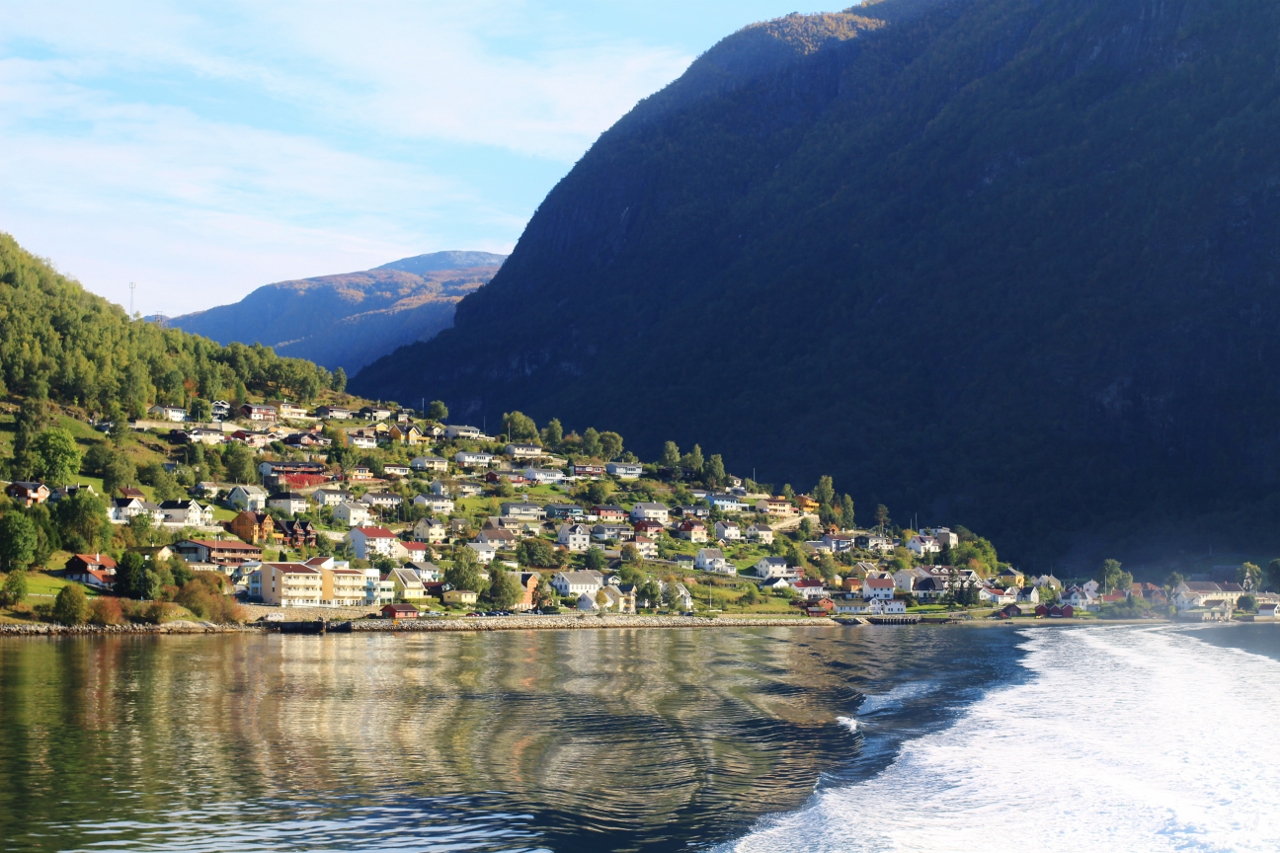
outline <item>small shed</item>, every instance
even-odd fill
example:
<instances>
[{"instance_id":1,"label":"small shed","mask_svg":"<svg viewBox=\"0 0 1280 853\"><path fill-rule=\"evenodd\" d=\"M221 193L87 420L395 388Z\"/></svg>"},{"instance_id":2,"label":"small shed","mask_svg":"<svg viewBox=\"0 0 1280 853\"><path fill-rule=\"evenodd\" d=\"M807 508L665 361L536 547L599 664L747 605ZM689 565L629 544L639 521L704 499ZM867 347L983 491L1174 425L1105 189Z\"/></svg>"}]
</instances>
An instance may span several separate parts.
<instances>
[{"instance_id":1,"label":"small shed","mask_svg":"<svg viewBox=\"0 0 1280 853\"><path fill-rule=\"evenodd\" d=\"M381 611L384 618L393 619L400 619L417 618L419 615L419 611L414 605L406 603L392 603L384 606Z\"/></svg>"}]
</instances>

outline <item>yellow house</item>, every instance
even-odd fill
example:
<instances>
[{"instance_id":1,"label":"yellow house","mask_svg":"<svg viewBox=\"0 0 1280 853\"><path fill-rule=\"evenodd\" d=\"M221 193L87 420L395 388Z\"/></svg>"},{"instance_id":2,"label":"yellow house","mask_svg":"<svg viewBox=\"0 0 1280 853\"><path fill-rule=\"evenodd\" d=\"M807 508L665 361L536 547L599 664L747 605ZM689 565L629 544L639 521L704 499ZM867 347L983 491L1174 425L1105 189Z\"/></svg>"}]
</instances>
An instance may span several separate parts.
<instances>
[{"instance_id":1,"label":"yellow house","mask_svg":"<svg viewBox=\"0 0 1280 853\"><path fill-rule=\"evenodd\" d=\"M397 601L417 601L427 598L425 589L418 575L410 569L393 569L387 578L393 582L394 596Z\"/></svg>"},{"instance_id":2,"label":"yellow house","mask_svg":"<svg viewBox=\"0 0 1280 853\"><path fill-rule=\"evenodd\" d=\"M263 602L269 605L284 607L297 606L319 606L322 599L322 574L320 570L297 563L264 563L260 570L260 595Z\"/></svg>"},{"instance_id":3,"label":"yellow house","mask_svg":"<svg viewBox=\"0 0 1280 853\"><path fill-rule=\"evenodd\" d=\"M335 606L359 606L365 603L366 593L366 580L363 572L355 569L332 569L322 568L322 598L326 603Z\"/></svg>"},{"instance_id":4,"label":"yellow house","mask_svg":"<svg viewBox=\"0 0 1280 853\"><path fill-rule=\"evenodd\" d=\"M443 596L443 600L446 605L458 604L461 605L476 605L479 596L476 592L468 590L447 590Z\"/></svg>"},{"instance_id":5,"label":"yellow house","mask_svg":"<svg viewBox=\"0 0 1280 853\"><path fill-rule=\"evenodd\" d=\"M388 431L388 435L395 440L412 446L429 443L429 439L421 430L418 426L412 424L408 425L403 425L397 424L390 427Z\"/></svg>"}]
</instances>

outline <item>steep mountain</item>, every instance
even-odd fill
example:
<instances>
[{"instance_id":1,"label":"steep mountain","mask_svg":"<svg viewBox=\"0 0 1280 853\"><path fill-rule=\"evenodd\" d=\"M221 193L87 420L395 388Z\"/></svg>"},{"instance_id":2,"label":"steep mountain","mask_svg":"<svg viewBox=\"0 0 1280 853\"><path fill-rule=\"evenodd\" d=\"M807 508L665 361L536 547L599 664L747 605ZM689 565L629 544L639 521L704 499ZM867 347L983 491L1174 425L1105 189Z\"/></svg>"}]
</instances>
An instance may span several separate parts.
<instances>
[{"instance_id":1,"label":"steep mountain","mask_svg":"<svg viewBox=\"0 0 1280 853\"><path fill-rule=\"evenodd\" d=\"M1280 163L1272 156L1280 126L1280 4L1251 0L885 0L838 14L785 18L732 34L606 132L545 199L497 277L460 303L453 328L369 365L353 382L354 391L381 398L441 397L461 419L500 415L500 407L618 430L646 457L665 439L723 452L730 468L769 480L798 469L811 482L827 472L865 508L883 500L898 516L979 524L1024 557L1057 555L1078 535L1165 525L1189 549L1213 544L1190 534L1198 520L1243 513L1259 523L1244 535L1274 539L1280 486L1280 286Z\"/></svg>"},{"instance_id":2,"label":"steep mountain","mask_svg":"<svg viewBox=\"0 0 1280 853\"><path fill-rule=\"evenodd\" d=\"M239 302L175 318L171 325L225 343L236 341L269 345L282 355L309 359L332 369L340 367L350 373L403 345L430 338L451 324L458 300L490 281L506 256L480 252L446 251L407 258L361 272L274 283L258 288Z\"/></svg>"}]
</instances>

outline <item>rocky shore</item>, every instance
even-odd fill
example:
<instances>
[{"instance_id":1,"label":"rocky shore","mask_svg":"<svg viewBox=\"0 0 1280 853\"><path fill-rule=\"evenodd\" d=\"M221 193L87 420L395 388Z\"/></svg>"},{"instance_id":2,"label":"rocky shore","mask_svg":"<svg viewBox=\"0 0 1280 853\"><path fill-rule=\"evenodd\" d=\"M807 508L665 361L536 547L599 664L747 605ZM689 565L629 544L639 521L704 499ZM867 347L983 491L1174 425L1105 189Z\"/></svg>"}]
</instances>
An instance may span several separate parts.
<instances>
[{"instance_id":1,"label":"rocky shore","mask_svg":"<svg viewBox=\"0 0 1280 853\"><path fill-rule=\"evenodd\" d=\"M403 620L362 620L349 623L351 632L434 632L525 630L564 630L630 628L795 627L800 628L835 627L838 623L828 618L773 618L727 617L710 618L691 616L622 615L563 614L542 616L446 619L434 618Z\"/></svg>"},{"instance_id":2,"label":"rocky shore","mask_svg":"<svg viewBox=\"0 0 1280 853\"><path fill-rule=\"evenodd\" d=\"M0 624L0 638L11 636L115 635L144 635L238 633L261 631L261 627L257 625L224 625L207 622L176 621L159 625L147 624L133 624L109 626L91 625L79 625L73 626L45 623L22 623Z\"/></svg>"},{"instance_id":3,"label":"rocky shore","mask_svg":"<svg viewBox=\"0 0 1280 853\"><path fill-rule=\"evenodd\" d=\"M339 633L390 632L473 632L515 630L571 630L627 628L687 628L782 627L809 628L837 626L837 621L825 618L780 618L667 616L563 614L542 616L468 618L425 618L414 620L359 619L350 621L338 619L327 619L327 632ZM71 626L44 623L0 624L0 638L8 636L58 636L202 634L256 632L280 630L282 624L295 625L304 619L285 622L255 622L242 625L223 625L207 622L176 621L159 625L135 624L116 626L79 625Z\"/></svg>"}]
</instances>

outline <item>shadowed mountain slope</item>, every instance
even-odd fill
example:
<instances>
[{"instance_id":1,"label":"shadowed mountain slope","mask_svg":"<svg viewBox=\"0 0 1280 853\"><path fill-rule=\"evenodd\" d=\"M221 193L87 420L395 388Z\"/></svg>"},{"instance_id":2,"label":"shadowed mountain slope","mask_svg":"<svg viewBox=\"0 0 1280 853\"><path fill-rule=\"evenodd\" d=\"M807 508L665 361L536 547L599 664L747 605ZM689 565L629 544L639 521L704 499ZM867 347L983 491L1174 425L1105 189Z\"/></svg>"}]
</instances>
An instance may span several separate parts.
<instances>
[{"instance_id":1,"label":"shadowed mountain slope","mask_svg":"<svg viewBox=\"0 0 1280 853\"><path fill-rule=\"evenodd\" d=\"M769 481L800 470L806 488L825 472L857 499L863 521L877 501L921 521L957 520L992 532L1022 557L1057 554L1077 534L1252 512L1268 524L1255 535L1272 539L1280 474L1280 286L1280 165L1272 155L1280 128L1280 6L1258 0L885 0L840 14L789 17L730 35L606 133L546 198L494 282L460 302L453 328L369 366L352 383L358 393L381 398L442 397L461 420L519 409L540 420L558 415L568 428L613 427L649 459L666 439L722 453L732 469Z\"/></svg>"}]
</instances>

